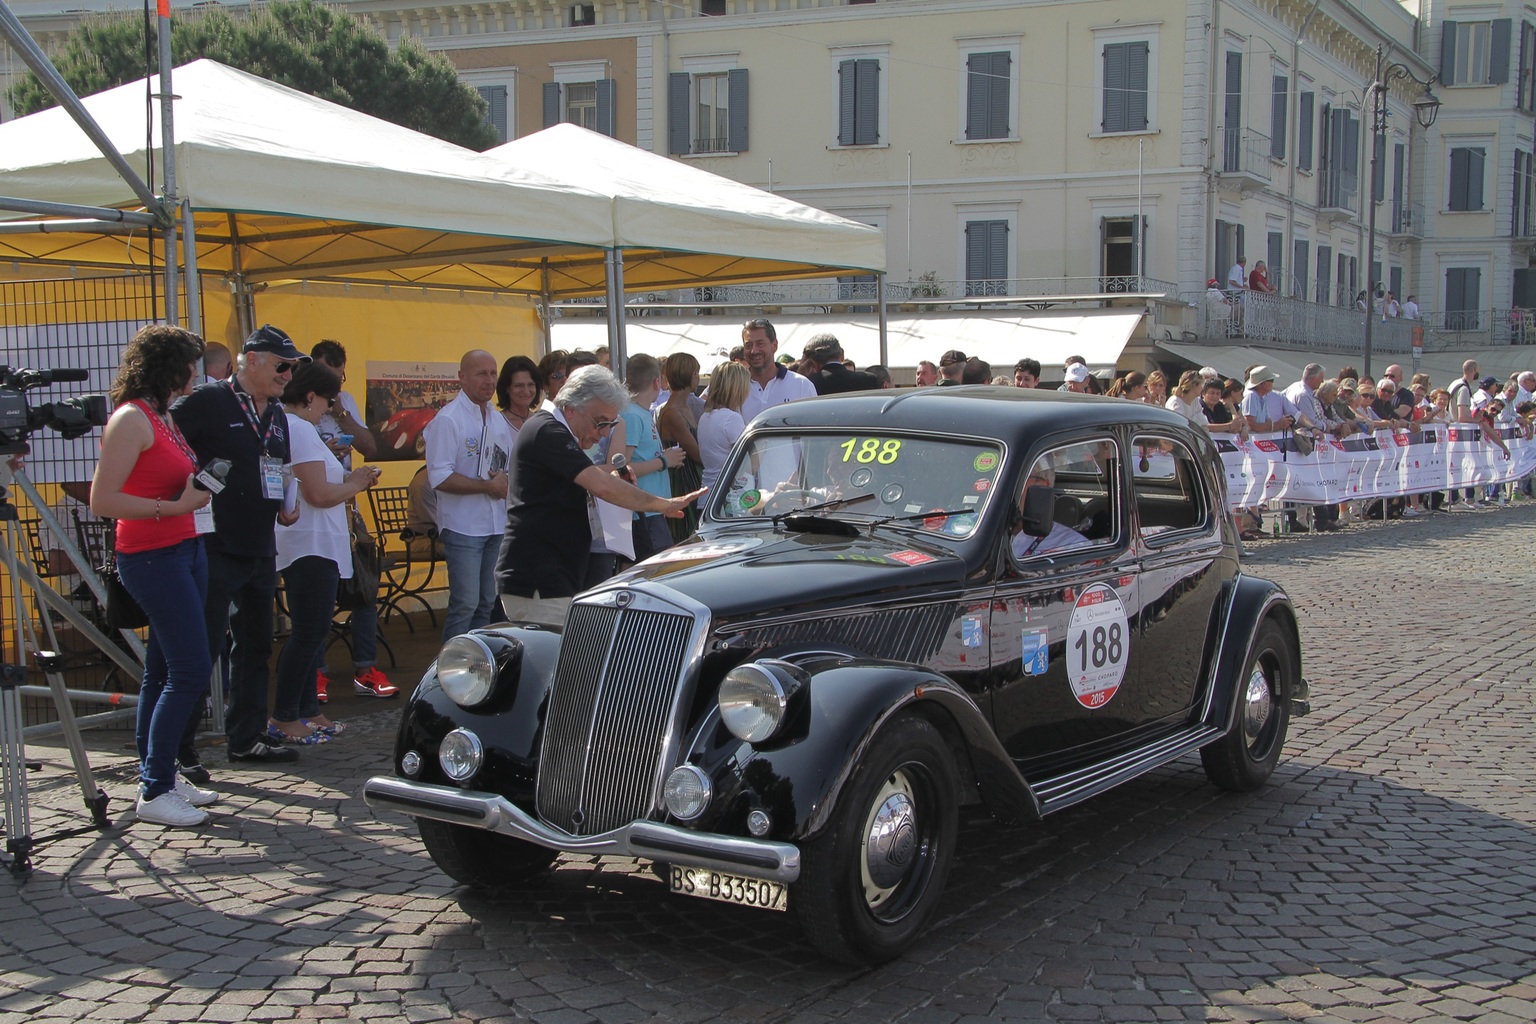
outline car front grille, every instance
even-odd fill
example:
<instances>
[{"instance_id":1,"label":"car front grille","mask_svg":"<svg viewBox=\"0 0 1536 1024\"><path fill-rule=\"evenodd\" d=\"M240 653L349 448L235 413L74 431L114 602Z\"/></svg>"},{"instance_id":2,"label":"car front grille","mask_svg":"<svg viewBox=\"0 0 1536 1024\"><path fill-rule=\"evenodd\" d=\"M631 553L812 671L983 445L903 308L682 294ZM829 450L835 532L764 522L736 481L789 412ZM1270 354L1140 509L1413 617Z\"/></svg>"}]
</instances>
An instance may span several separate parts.
<instances>
[{"instance_id":1,"label":"car front grille","mask_svg":"<svg viewBox=\"0 0 1536 1024\"><path fill-rule=\"evenodd\" d=\"M655 805L660 766L676 715L694 622L690 615L669 611L579 603L571 605L548 707L538 775L537 804L540 817L549 825L579 836L596 835L649 815Z\"/></svg>"}]
</instances>

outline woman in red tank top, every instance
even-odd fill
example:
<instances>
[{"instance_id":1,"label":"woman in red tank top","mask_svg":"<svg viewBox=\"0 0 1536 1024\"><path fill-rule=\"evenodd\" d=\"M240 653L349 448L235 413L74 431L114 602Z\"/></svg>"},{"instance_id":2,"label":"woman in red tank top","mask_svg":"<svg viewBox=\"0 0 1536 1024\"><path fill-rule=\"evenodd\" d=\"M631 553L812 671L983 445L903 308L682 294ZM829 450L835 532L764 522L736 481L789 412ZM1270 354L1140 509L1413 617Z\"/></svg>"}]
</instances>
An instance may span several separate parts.
<instances>
[{"instance_id":1,"label":"woman in red tank top","mask_svg":"<svg viewBox=\"0 0 1536 1024\"><path fill-rule=\"evenodd\" d=\"M191 390L204 349L201 339L187 331L164 325L142 328L127 345L110 395L117 406L103 433L100 459L92 482L91 509L98 515L116 520L116 564L124 586L145 611L150 625L136 721L136 741L141 764L141 788L137 809L139 819L182 828L203 823L209 815L200 808L217 800L216 794L191 785L177 774L176 752L186 724L206 692L211 674L211 658L203 619L208 567L193 513L209 503L211 493L193 487L196 458L169 416L169 403Z\"/></svg>"}]
</instances>

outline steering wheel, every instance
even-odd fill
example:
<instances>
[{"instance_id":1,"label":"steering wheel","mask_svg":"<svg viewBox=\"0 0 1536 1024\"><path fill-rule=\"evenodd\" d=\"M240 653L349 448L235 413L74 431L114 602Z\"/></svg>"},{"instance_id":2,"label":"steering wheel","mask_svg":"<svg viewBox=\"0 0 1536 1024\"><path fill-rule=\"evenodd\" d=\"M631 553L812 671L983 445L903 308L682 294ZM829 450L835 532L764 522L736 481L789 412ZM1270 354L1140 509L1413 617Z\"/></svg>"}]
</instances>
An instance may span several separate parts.
<instances>
[{"instance_id":1,"label":"steering wheel","mask_svg":"<svg viewBox=\"0 0 1536 1024\"><path fill-rule=\"evenodd\" d=\"M813 504L824 499L815 492L803 489L785 489L774 493L765 500L761 507L762 514L771 515L789 511L798 505L806 505Z\"/></svg>"}]
</instances>

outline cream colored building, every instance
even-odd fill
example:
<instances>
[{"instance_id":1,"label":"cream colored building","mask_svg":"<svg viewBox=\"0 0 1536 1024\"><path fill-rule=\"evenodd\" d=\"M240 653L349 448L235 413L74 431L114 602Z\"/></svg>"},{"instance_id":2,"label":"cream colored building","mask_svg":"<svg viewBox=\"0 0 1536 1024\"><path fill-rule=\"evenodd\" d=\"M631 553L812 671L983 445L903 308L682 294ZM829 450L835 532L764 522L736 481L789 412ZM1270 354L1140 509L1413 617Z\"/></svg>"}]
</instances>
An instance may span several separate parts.
<instances>
[{"instance_id":1,"label":"cream colored building","mask_svg":"<svg viewBox=\"0 0 1536 1024\"><path fill-rule=\"evenodd\" d=\"M356 0L345 5L395 40L408 33L447 55L486 97L506 138L526 135L555 120L573 120L640 146L880 227L887 235L889 296L900 299L1076 295L1168 293L1168 300L1150 301L1145 341L1240 333L1231 322L1212 325L1201 305L1207 279L1224 280L1237 255L1267 262L1280 305L1262 310L1265 333L1300 346L1359 345L1355 298L1372 276L1399 296L1416 293L1424 310L1482 310L1474 326L1492 331L1524 287L1532 235L1529 192L1514 227L1516 152L1527 184L1533 176L1531 78L1519 71L1536 58L1524 5L1440 0L1179 0L707 0L548 4L524 0L434 5L394 0ZM1372 145L1371 89L1379 51L1420 80L1439 74L1444 21L1461 23L1462 79L1434 89L1445 105L1433 129L1419 128L1412 104L1420 89L1406 76L1392 82L1379 159L1376 250L1366 255ZM73 23L61 0L13 0L13 7L47 43ZM1482 192L1468 183L1481 150ZM1386 324L1383 344L1408 337Z\"/></svg>"}]
</instances>

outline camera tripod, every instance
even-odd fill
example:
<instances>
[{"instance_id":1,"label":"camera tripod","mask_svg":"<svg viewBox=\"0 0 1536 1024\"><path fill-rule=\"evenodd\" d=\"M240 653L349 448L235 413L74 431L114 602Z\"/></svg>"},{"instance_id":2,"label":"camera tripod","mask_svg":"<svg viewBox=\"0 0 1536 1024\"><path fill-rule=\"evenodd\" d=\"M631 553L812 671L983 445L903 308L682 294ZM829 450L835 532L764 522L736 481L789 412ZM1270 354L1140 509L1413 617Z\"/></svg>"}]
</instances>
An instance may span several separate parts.
<instances>
[{"instance_id":1,"label":"camera tripod","mask_svg":"<svg viewBox=\"0 0 1536 1024\"><path fill-rule=\"evenodd\" d=\"M29 650L45 674L93 829L111 827L106 811L108 798L96 785L60 669L62 660L50 613L61 604L72 624L88 626L93 643L112 650L132 668L132 661L37 576L31 564L19 526L16 507L9 502L6 485L14 481L23 486L36 507L36 495L19 470L12 470L0 461L0 520L5 536L0 563L9 581L13 615L4 648L5 657L14 657L16 661L0 664L0 766L4 779L4 821L8 859L3 862L17 876L30 873L32 852L39 842L31 833L27 772L39 766L26 760L20 690L26 679L25 655ZM38 599L39 611L50 646L42 648L25 605L24 584ZM100 587L73 543L63 538L68 553L95 587ZM48 529L63 533L51 513L43 517ZM77 834L80 830L69 830L51 838Z\"/></svg>"}]
</instances>

